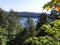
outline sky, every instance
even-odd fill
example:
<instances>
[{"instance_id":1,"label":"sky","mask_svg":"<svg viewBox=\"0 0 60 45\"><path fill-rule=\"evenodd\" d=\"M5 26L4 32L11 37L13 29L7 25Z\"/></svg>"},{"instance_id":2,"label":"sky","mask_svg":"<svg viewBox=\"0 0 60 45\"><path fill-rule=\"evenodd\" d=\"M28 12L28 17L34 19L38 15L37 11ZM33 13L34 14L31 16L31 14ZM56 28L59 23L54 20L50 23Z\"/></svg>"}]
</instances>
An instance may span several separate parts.
<instances>
[{"instance_id":1,"label":"sky","mask_svg":"<svg viewBox=\"0 0 60 45\"><path fill-rule=\"evenodd\" d=\"M4 9L5 11L9 11L11 9L15 10L13 11L24 12L44 12L46 11L42 10L42 6L46 3L50 1L51 0L0 0L0 8Z\"/></svg>"}]
</instances>

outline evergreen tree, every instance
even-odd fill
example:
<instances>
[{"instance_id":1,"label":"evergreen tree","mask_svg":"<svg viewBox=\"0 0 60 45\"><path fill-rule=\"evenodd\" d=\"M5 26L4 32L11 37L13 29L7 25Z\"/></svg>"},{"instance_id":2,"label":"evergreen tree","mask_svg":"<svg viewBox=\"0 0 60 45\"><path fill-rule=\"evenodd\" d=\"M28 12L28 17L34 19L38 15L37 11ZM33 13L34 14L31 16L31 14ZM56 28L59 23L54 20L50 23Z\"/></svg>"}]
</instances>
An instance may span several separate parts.
<instances>
[{"instance_id":1,"label":"evergreen tree","mask_svg":"<svg viewBox=\"0 0 60 45\"><path fill-rule=\"evenodd\" d=\"M47 22L47 15L44 13L42 13L38 19L37 26L36 25L36 30L40 29L40 28L43 24L47 24L48 20Z\"/></svg>"},{"instance_id":2,"label":"evergreen tree","mask_svg":"<svg viewBox=\"0 0 60 45\"><path fill-rule=\"evenodd\" d=\"M21 37L19 38L21 43L20 44L24 45L24 42L27 38L35 36L36 33L34 32L36 32L35 29L34 25L33 20L30 20L32 19L28 17L25 23L25 27L18 37Z\"/></svg>"},{"instance_id":3,"label":"evergreen tree","mask_svg":"<svg viewBox=\"0 0 60 45\"><path fill-rule=\"evenodd\" d=\"M18 17L20 16L16 12L13 12L8 14L8 12L6 12L0 8L0 45L6 45L7 43L10 42L11 40L14 40L16 37L17 34L20 34L20 31L22 30L21 25L19 24L19 18ZM9 16L11 14L12 17ZM12 15L14 15L13 17ZM16 15L18 15L16 16ZM12 26L14 26L12 27ZM13 28L14 27L14 28Z\"/></svg>"}]
</instances>

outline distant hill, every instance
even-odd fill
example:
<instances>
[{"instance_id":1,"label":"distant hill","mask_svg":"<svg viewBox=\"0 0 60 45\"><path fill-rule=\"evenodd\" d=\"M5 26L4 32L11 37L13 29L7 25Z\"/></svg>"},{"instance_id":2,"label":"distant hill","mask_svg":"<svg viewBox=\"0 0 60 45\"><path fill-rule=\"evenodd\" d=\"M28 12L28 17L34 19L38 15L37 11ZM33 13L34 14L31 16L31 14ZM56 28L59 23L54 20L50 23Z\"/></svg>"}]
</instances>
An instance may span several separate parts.
<instances>
[{"instance_id":1,"label":"distant hill","mask_svg":"<svg viewBox=\"0 0 60 45\"><path fill-rule=\"evenodd\" d=\"M38 16L42 13L38 13L30 12L19 12L17 13L21 16L19 17L30 17L35 18L40 17Z\"/></svg>"},{"instance_id":2,"label":"distant hill","mask_svg":"<svg viewBox=\"0 0 60 45\"><path fill-rule=\"evenodd\" d=\"M41 13L37 13L31 12L17 12L20 16L21 17L28 17L35 18L39 17ZM5 13L8 14L8 12ZM48 13L47 16L49 15Z\"/></svg>"}]
</instances>

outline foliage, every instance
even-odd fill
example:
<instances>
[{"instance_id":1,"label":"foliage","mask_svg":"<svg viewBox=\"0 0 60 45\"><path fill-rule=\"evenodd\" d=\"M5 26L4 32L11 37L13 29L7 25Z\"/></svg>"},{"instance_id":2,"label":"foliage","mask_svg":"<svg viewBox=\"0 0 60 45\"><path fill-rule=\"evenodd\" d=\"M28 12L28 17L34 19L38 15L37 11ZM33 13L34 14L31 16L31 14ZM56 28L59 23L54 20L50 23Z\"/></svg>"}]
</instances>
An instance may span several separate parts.
<instances>
[{"instance_id":1,"label":"foliage","mask_svg":"<svg viewBox=\"0 0 60 45\"><path fill-rule=\"evenodd\" d=\"M8 41L9 43L10 40L14 40L15 39L17 34L19 34L22 29L19 23L19 17L18 19L19 16L16 12L12 11L14 12L10 11L13 13L8 12L10 13L8 15L7 12L6 12L0 8L0 45L6 45ZM9 16L11 13L11 17ZM16 20L15 21L15 19L16 19Z\"/></svg>"},{"instance_id":2,"label":"foliage","mask_svg":"<svg viewBox=\"0 0 60 45\"><path fill-rule=\"evenodd\" d=\"M41 13L38 19L37 25L36 26L36 30L40 29L40 28L42 25L47 23L48 21L47 22L47 17L46 13L42 13L42 15Z\"/></svg>"},{"instance_id":3,"label":"foliage","mask_svg":"<svg viewBox=\"0 0 60 45\"><path fill-rule=\"evenodd\" d=\"M21 32L19 37L22 37L23 40L25 40L30 37L35 36L36 33L35 28L33 22L34 21L29 18L28 17L25 23L25 27L22 32Z\"/></svg>"},{"instance_id":4,"label":"foliage","mask_svg":"<svg viewBox=\"0 0 60 45\"><path fill-rule=\"evenodd\" d=\"M52 0L49 2L46 3L48 4L44 4L43 9L49 10L50 9L54 6L58 4L60 5L60 0Z\"/></svg>"},{"instance_id":5,"label":"foliage","mask_svg":"<svg viewBox=\"0 0 60 45\"><path fill-rule=\"evenodd\" d=\"M60 44L60 19L58 20L56 20L52 22L49 23L51 24L43 24L40 30L40 31L43 30L44 30L45 33L48 33L44 36L42 36L42 35L38 37L32 37L27 39L25 42L25 44L30 45L56 45ZM37 39L35 40L34 38L35 38ZM40 34L40 33L39 32L39 34Z\"/></svg>"},{"instance_id":6,"label":"foliage","mask_svg":"<svg viewBox=\"0 0 60 45\"><path fill-rule=\"evenodd\" d=\"M33 23L33 20L31 20L31 18L28 17L25 23L25 28L24 28L20 25L20 20L19 21L20 17L17 12L14 11L12 9L8 13L3 10L0 8L0 45L60 45L60 17L58 16L58 19L55 19L54 21L48 22L49 20L47 20L48 19L47 15L45 13L43 13L40 15L38 22L37 22L37 25L35 29L34 23ZM54 2L53 0L52 2ZM50 4L49 5L50 5ZM35 30L36 29L36 30Z\"/></svg>"},{"instance_id":7,"label":"foliage","mask_svg":"<svg viewBox=\"0 0 60 45\"><path fill-rule=\"evenodd\" d=\"M36 38L38 37L32 37L26 40L25 43L27 45L58 45L58 41L57 43L52 37L45 35L47 36L40 37Z\"/></svg>"}]
</instances>

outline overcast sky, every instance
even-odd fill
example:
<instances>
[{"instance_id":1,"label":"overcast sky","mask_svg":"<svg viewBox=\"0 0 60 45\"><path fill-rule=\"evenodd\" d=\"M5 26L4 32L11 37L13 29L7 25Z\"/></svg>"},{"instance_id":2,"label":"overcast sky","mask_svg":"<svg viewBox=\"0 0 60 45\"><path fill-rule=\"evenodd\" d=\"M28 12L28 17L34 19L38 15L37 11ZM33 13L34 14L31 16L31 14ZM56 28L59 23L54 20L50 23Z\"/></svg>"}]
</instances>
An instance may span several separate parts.
<instances>
[{"instance_id":1,"label":"overcast sky","mask_svg":"<svg viewBox=\"0 0 60 45\"><path fill-rule=\"evenodd\" d=\"M0 8L5 9L3 10L9 11L11 8L15 11L19 11L20 12L24 11L31 12L45 12L42 10L42 6L46 3L50 1L51 0L0 0Z\"/></svg>"}]
</instances>

